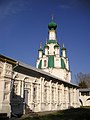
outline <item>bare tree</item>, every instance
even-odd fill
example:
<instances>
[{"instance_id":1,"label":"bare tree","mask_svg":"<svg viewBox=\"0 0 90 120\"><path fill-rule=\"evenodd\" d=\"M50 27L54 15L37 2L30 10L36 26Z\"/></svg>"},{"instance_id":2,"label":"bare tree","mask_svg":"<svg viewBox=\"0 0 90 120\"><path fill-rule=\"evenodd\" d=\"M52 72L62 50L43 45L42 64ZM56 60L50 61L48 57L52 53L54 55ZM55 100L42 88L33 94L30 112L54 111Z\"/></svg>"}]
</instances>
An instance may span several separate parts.
<instances>
[{"instance_id":1,"label":"bare tree","mask_svg":"<svg viewBox=\"0 0 90 120\"><path fill-rule=\"evenodd\" d=\"M75 80L76 78L77 83L80 87L81 88L90 88L90 74L83 73L79 72L81 73L77 73L75 76Z\"/></svg>"}]
</instances>

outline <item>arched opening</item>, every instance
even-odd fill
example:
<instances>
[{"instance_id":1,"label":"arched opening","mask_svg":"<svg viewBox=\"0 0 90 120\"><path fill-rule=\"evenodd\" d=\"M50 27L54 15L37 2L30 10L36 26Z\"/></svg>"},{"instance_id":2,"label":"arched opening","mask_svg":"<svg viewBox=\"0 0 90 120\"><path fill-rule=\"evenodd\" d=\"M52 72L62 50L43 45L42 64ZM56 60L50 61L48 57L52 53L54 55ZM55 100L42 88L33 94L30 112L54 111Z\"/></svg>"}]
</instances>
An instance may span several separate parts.
<instances>
[{"instance_id":1,"label":"arched opening","mask_svg":"<svg viewBox=\"0 0 90 120\"><path fill-rule=\"evenodd\" d=\"M81 99L79 99L80 105L81 106L83 106L83 103Z\"/></svg>"},{"instance_id":2,"label":"arched opening","mask_svg":"<svg viewBox=\"0 0 90 120\"><path fill-rule=\"evenodd\" d=\"M90 99L89 97L86 101L86 106L90 106Z\"/></svg>"}]
</instances>

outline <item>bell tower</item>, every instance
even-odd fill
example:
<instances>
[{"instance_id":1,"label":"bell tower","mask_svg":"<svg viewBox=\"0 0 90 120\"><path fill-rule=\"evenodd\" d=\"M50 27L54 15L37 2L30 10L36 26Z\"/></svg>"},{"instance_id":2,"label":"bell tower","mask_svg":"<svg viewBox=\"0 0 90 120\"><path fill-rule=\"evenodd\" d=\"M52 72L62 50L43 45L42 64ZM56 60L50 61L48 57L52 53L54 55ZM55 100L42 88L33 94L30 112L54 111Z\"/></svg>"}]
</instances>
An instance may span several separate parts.
<instances>
[{"instance_id":1,"label":"bell tower","mask_svg":"<svg viewBox=\"0 0 90 120\"><path fill-rule=\"evenodd\" d=\"M57 26L55 22L54 21L53 17L52 16L52 21L48 24L49 32L49 40L56 40L56 30Z\"/></svg>"},{"instance_id":2,"label":"bell tower","mask_svg":"<svg viewBox=\"0 0 90 120\"><path fill-rule=\"evenodd\" d=\"M41 44L40 46L40 49L38 50L39 52L39 56L36 62L36 68L42 69L44 71L48 72L53 75L59 78L60 79L64 80L68 82L70 82L71 78L71 73L70 71L68 58L66 54L66 48L65 48L63 43L62 48L60 46L58 42L57 43L57 38L56 33L57 25L54 21L53 16L52 19L50 23L48 25L48 40L47 40L45 45L43 48Z\"/></svg>"}]
</instances>

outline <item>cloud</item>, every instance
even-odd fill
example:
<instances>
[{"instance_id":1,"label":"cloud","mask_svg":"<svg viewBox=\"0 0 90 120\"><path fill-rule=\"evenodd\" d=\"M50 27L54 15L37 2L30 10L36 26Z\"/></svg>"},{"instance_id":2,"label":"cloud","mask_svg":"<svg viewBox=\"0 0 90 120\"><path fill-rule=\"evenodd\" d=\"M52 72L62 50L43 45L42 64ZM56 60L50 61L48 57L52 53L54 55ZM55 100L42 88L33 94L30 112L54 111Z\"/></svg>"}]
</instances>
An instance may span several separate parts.
<instances>
[{"instance_id":1,"label":"cloud","mask_svg":"<svg viewBox=\"0 0 90 120\"><path fill-rule=\"evenodd\" d=\"M90 9L90 0L56 0L56 2L59 7L59 8L64 9L66 9L76 7L82 7L80 8Z\"/></svg>"},{"instance_id":2,"label":"cloud","mask_svg":"<svg viewBox=\"0 0 90 120\"><path fill-rule=\"evenodd\" d=\"M27 8L28 8L30 3L29 0L0 0L0 15L1 17L5 17L10 15L17 14L19 12L27 10Z\"/></svg>"},{"instance_id":3,"label":"cloud","mask_svg":"<svg viewBox=\"0 0 90 120\"><path fill-rule=\"evenodd\" d=\"M69 5L60 5L61 10L62 9L67 9L72 7Z\"/></svg>"},{"instance_id":4,"label":"cloud","mask_svg":"<svg viewBox=\"0 0 90 120\"><path fill-rule=\"evenodd\" d=\"M64 9L68 9L73 7L77 0L58 0L57 6L58 4L59 8Z\"/></svg>"}]
</instances>

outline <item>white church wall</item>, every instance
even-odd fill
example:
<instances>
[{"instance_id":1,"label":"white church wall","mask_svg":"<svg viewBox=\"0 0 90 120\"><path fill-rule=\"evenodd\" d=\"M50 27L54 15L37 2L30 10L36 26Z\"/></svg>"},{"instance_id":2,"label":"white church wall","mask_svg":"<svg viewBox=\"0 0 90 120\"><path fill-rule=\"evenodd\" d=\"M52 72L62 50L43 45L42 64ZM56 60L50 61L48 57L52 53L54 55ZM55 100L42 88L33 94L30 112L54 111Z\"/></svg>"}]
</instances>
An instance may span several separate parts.
<instances>
[{"instance_id":1,"label":"white church wall","mask_svg":"<svg viewBox=\"0 0 90 120\"><path fill-rule=\"evenodd\" d=\"M0 112L4 112L8 113L9 116L11 111L15 114L18 114L25 113L26 107L27 107L33 111L35 112L44 111L57 110L66 109L71 105L75 107L75 104L73 104L73 93L71 99L68 94L69 93L69 89L74 89L73 87L69 88L68 86L69 82L67 85L67 87L64 83L60 83L53 81L48 75L44 75L48 78L47 79L41 75L40 76L42 77L39 77L34 71L33 74L29 75L24 74L20 72L12 71L12 65L10 64L6 64L6 62L3 68L3 74L2 79L0 76L0 84L2 88L2 89L0 92L0 100L4 102L1 102L0 105ZM58 72L57 70L53 70L52 72L57 73L61 75L64 75L62 71L62 70ZM14 88L14 95L12 92L11 94L12 88ZM4 95L6 95L5 97L4 99ZM10 65L7 67L5 66ZM70 98L71 100L71 101L69 100ZM10 72L5 72L8 71ZM60 80L60 75L59 78ZM71 97L71 92L70 95ZM14 84L11 84L12 83ZM7 93L9 94L6 94Z\"/></svg>"}]
</instances>

